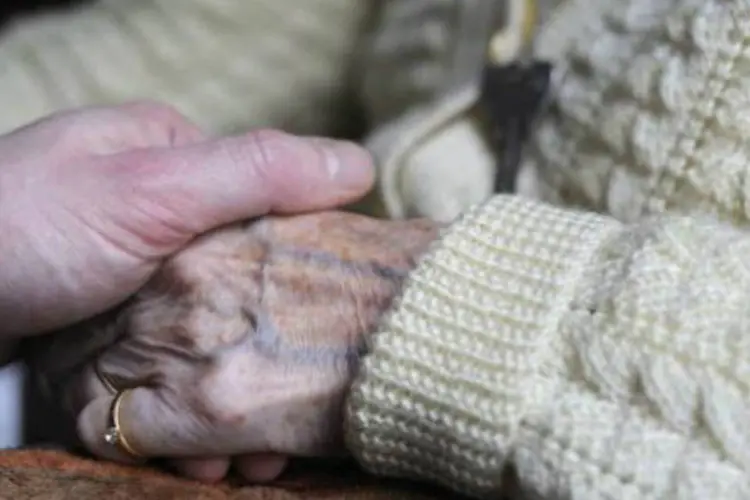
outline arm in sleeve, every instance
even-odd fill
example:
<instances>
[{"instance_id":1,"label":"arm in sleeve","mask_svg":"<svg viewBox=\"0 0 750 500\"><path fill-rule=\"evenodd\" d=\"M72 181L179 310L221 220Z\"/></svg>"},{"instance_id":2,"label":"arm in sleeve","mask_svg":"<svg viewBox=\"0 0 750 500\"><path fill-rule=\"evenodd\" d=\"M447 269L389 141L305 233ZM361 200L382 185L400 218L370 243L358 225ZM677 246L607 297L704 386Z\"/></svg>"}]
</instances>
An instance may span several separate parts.
<instances>
[{"instance_id":1,"label":"arm in sleeve","mask_svg":"<svg viewBox=\"0 0 750 500\"><path fill-rule=\"evenodd\" d=\"M367 469L380 474L426 479L481 498L497 498L514 486L531 498L597 499L602 498L738 499L750 498L750 435L747 424L750 405L750 235L712 221L685 217L661 217L628 226L602 216L564 210L514 197L497 197L453 224L421 262L373 339L347 401L347 437L349 448Z\"/></svg>"}]
</instances>

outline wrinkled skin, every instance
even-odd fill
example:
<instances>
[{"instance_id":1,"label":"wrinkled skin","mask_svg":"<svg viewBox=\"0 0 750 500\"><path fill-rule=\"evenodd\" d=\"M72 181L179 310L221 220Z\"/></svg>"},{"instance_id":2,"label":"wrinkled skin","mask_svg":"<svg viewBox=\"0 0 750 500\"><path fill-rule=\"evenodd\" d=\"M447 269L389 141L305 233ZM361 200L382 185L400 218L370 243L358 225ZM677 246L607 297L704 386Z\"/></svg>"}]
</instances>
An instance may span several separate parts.
<instances>
[{"instance_id":1,"label":"wrinkled skin","mask_svg":"<svg viewBox=\"0 0 750 500\"><path fill-rule=\"evenodd\" d=\"M171 258L137 295L119 310L30 344L28 355L49 396L63 400L67 415L77 420L79 435L88 449L100 456L119 460L123 456L102 442L111 396L93 369L94 365L118 388L137 387L123 403L122 413L130 443L148 457L205 457L268 452L293 455L324 455L342 452L340 405L366 338L399 291L405 277L438 234L438 226L426 220L382 221L344 212L323 212L293 217L270 217L249 223L230 226L205 235Z\"/></svg>"},{"instance_id":2,"label":"wrinkled skin","mask_svg":"<svg viewBox=\"0 0 750 500\"><path fill-rule=\"evenodd\" d=\"M0 349L0 366L14 359L23 340L53 331L104 312L130 297L148 281L168 257L202 234L228 224L269 214L291 214L330 209L359 199L373 184L372 158L364 149L353 144L319 137L297 137L274 130L254 130L232 137L208 138L177 110L155 102L135 102L116 106L74 109L48 116L0 138L0 263ZM169 462L181 473L191 478L220 478L229 466L230 456L193 460L177 460ZM273 476L267 459L252 457L231 457L232 463L248 477ZM44 416L41 427L54 428L53 434L66 435L52 418L53 412L32 410L32 419ZM103 420L105 399L94 403L86 418ZM71 366L57 374L75 373ZM75 429L67 429L67 436L75 435ZM78 353L66 361L83 358Z\"/></svg>"}]
</instances>

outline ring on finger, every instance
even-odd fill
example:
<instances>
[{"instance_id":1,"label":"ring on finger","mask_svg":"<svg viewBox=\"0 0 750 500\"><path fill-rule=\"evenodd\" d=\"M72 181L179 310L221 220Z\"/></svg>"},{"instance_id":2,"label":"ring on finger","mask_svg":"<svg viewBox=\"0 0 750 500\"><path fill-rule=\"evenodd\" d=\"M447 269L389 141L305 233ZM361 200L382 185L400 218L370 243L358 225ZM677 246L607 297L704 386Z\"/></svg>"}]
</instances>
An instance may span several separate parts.
<instances>
[{"instance_id":1,"label":"ring on finger","mask_svg":"<svg viewBox=\"0 0 750 500\"><path fill-rule=\"evenodd\" d=\"M137 451L127 439L123 430L121 413L122 404L126 395L132 390L125 389L117 392L110 406L108 426L103 438L106 443L125 453L133 459L139 460L145 458L142 454Z\"/></svg>"}]
</instances>

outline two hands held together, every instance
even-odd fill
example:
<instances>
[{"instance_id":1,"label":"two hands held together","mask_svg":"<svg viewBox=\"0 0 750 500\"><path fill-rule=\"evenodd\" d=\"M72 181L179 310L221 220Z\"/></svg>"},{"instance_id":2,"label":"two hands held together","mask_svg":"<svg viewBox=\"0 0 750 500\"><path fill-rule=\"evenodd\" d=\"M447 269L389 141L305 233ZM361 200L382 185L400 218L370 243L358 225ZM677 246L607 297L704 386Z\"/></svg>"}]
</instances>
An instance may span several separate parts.
<instances>
[{"instance_id":1,"label":"two hands held together","mask_svg":"<svg viewBox=\"0 0 750 500\"><path fill-rule=\"evenodd\" d=\"M341 406L366 337L391 301L414 262L436 236L437 227L427 221L380 221L329 209L359 198L372 186L373 172L368 153L349 143L260 131L233 138L210 139L173 109L151 102L107 108L94 108L58 114L0 138L0 260L0 357L9 357L11 346L26 337L24 353L47 393L60 402L84 446L98 457L127 462L134 458L104 440L115 391L129 389L120 406L121 425L130 446L145 458L167 458L184 475L209 481L223 478L231 464L250 481L270 480L283 470L288 456L321 456L343 453Z\"/></svg>"}]
</instances>

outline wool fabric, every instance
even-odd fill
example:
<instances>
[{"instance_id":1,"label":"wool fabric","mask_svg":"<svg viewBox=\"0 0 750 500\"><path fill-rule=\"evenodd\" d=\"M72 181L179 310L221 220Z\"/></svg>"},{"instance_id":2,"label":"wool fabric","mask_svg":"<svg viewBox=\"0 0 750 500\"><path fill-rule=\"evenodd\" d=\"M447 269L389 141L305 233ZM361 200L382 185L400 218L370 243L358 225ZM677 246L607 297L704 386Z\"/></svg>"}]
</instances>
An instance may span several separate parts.
<instances>
[{"instance_id":1,"label":"wool fabric","mask_svg":"<svg viewBox=\"0 0 750 500\"><path fill-rule=\"evenodd\" d=\"M21 20L7 28L0 39L0 134L54 112L71 107L112 104L141 99L158 100L174 106L211 134L233 133L255 127L282 128L292 132L323 135L343 126L353 99L351 71L361 33L373 7L373 1L328 0L98 0L91 5Z\"/></svg>"},{"instance_id":2,"label":"wool fabric","mask_svg":"<svg viewBox=\"0 0 750 500\"><path fill-rule=\"evenodd\" d=\"M744 231L711 218L666 215L626 225L610 217L560 208L516 196L499 196L470 211L451 225L414 271L400 299L375 334L347 402L347 441L350 449L367 469L378 474L425 479L480 498L497 498L515 491L513 498L593 500L604 499L740 500L750 498L750 433L746 424L750 408L750 265L750 236ZM505 471L515 471L515 482Z\"/></svg>"}]
</instances>

